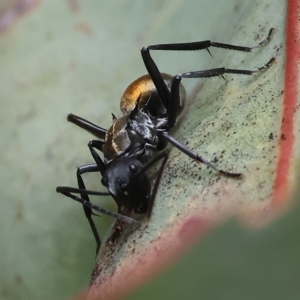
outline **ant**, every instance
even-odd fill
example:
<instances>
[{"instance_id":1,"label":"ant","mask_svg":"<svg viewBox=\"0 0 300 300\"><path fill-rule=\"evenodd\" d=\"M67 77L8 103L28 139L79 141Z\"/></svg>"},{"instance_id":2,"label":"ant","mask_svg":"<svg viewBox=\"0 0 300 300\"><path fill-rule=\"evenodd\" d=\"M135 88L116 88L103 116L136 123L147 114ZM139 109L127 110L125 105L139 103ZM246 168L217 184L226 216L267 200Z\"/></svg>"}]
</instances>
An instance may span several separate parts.
<instances>
[{"instance_id":1,"label":"ant","mask_svg":"<svg viewBox=\"0 0 300 300\"><path fill-rule=\"evenodd\" d=\"M184 107L185 101L185 90L181 82L181 78L204 78L231 74L252 75L270 67L275 60L274 56L265 64L257 68L249 70L220 68L188 72L172 76L165 73L161 73L150 55L150 50L189 51L206 49L211 54L208 48L213 47L248 52L260 47L270 40L275 29L271 27L267 37L251 47L247 47L213 42L209 40L189 43L163 44L152 45L141 48L141 55L148 73L138 78L127 87L121 98L120 106L123 116L117 118L113 115L113 125L107 130L94 124L87 120L70 113L66 119L91 133L99 139L88 142L88 146L95 163L78 166L77 173L78 188L59 186L56 191L81 203L95 238L98 252L101 242L100 238L92 218L93 210L100 212L113 217L122 222L131 223L138 223L140 222L126 215L129 212L146 215L148 219L150 218L159 183L170 151L165 149L169 142L198 163L202 163L213 169L219 174L234 178L242 178L242 173L233 173L219 169L216 165L195 153L168 134L176 123ZM101 184L107 188L108 192L102 192L87 190L81 175L88 172L100 172L102 177ZM118 213L112 212L91 203L87 195L112 195L118 207ZM145 172L160 160L162 161L153 184ZM103 152L103 160L99 155L96 150ZM79 197L73 194L81 194Z\"/></svg>"}]
</instances>

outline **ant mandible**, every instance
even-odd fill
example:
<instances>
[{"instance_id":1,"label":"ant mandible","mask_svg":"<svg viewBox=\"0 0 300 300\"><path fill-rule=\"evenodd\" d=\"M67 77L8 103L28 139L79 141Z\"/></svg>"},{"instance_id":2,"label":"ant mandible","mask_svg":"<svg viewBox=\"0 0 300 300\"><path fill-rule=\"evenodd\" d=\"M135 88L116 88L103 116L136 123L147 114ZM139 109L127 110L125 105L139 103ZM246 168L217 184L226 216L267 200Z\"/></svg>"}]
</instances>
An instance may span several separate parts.
<instances>
[{"instance_id":1,"label":"ant mandible","mask_svg":"<svg viewBox=\"0 0 300 300\"><path fill-rule=\"evenodd\" d=\"M88 142L88 146L95 162L78 167L77 174L78 188L60 186L55 190L83 204L84 211L90 225L97 244L96 252L102 243L92 218L93 210L106 214L126 223L139 222L123 213L124 211L145 214L150 218L159 183L168 158L169 150L164 150L169 142L198 163L203 163L217 172L228 177L240 178L242 173L233 173L219 169L216 165L195 153L168 134L176 123L177 119L182 111L185 103L185 90L181 82L181 78L204 78L232 74L251 75L269 67L275 60L274 56L265 64L252 70L220 68L188 72L172 76L165 73L161 73L150 55L150 50L189 51L206 49L210 53L209 48L213 47L248 52L260 47L270 40L275 29L271 27L267 37L251 47L240 46L209 41L203 41L186 43L150 45L141 49L141 54L148 73L132 82L127 88L121 98L120 106L123 116L116 118L113 114L113 125L107 130L73 114L69 114L67 120L73 123L95 135L99 139ZM91 191L86 189L82 175L91 172L100 172L102 177L101 183L107 188L108 192ZM87 195L112 195L118 207L118 213L112 212L91 203ZM145 172L160 160L162 161L157 173L155 182L151 186L151 181ZM103 160L99 155L96 150L103 153ZM79 197L73 194L81 194Z\"/></svg>"}]
</instances>

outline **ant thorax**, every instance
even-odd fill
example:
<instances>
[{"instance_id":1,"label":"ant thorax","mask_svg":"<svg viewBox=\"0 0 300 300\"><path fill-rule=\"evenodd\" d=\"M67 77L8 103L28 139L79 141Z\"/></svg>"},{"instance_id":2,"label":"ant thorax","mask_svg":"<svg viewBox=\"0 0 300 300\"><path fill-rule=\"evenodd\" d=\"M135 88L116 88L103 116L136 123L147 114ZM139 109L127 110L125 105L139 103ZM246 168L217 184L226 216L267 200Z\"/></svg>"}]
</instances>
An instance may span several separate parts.
<instances>
[{"instance_id":1,"label":"ant thorax","mask_svg":"<svg viewBox=\"0 0 300 300\"><path fill-rule=\"evenodd\" d=\"M159 140L157 136L157 129L160 128L156 125L165 126L168 118L160 118L158 125L157 119L153 118L142 110L137 108L137 107L132 111L130 115L126 115L114 120L114 122L107 132L104 145L102 149L106 162L107 163L116 158L116 157L125 156L147 156L151 155L153 150L157 149Z\"/></svg>"}]
</instances>

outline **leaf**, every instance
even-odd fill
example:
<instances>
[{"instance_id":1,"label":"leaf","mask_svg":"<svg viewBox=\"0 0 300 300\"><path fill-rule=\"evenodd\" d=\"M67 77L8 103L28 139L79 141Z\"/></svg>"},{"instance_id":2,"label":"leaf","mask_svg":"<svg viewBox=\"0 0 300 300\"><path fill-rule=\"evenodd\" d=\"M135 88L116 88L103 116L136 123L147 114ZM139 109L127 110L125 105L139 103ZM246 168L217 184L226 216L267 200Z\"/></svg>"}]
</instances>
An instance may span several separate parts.
<instances>
[{"instance_id":1,"label":"leaf","mask_svg":"<svg viewBox=\"0 0 300 300\"><path fill-rule=\"evenodd\" d=\"M264 20L258 25L260 29L256 36L257 42L267 35L266 18L272 15L272 25L278 30L271 42L251 55L230 52L222 55L221 50L213 54L213 63L232 68L252 68L261 66L272 57L276 56L276 64L264 73L249 77L227 75L228 82L217 79L204 80L197 92L197 97L190 97L190 106L185 117L174 135L179 140L211 161L217 160L219 166L223 169L243 173L245 178L241 181L218 177L212 170L200 166L201 172L190 159L178 151L173 150L162 180L154 211L150 223L138 228L127 229L114 246L104 245L98 256L98 261L93 273L89 299L115 299L127 293L161 271L164 266L171 263L179 253L192 242L197 234L201 236L211 228L232 214L238 214L257 226L271 217L271 211L275 180L277 175L278 143L281 137L281 120L283 99L283 53L282 49L284 16L279 13L283 8L275 8L279 3L265 1L247 6L248 13L241 23L239 28L226 33L227 42L239 45L249 45L247 30L253 25L253 20ZM213 68L211 64L204 68Z\"/></svg>"},{"instance_id":2,"label":"leaf","mask_svg":"<svg viewBox=\"0 0 300 300\"><path fill-rule=\"evenodd\" d=\"M300 276L298 267L299 261L300 241L298 232L300 207L298 202L291 210L273 224L259 230L250 230L232 220L208 235L203 239L195 244L187 253L170 268L126 299L190 299L247 299L298 299L300 295L298 283L296 279ZM294 200L299 201L299 189Z\"/></svg>"},{"instance_id":3,"label":"leaf","mask_svg":"<svg viewBox=\"0 0 300 300\"><path fill-rule=\"evenodd\" d=\"M151 223L139 229L129 228L122 238L128 241L120 247L121 240L113 247L114 260L102 278L109 278L116 265L114 278L132 260L145 255L142 248L149 251L154 244L151 240L170 239L165 257L169 264L182 249L175 250L175 243L182 244L199 236L192 229L196 223L203 233L231 215L237 204L254 224L258 213L268 207L273 190L276 166L277 143L279 139L283 82L284 3L280 1L215 1L213 5L206 1L99 2L95 1L1 1L0 14L1 111L0 152L1 163L0 178L1 217L0 221L1 287L3 299L62 299L87 286L94 263L95 243L80 206L54 192L57 185L76 186L76 167L93 161L86 145L91 136L66 122L67 113L73 112L106 128L111 125L111 111L120 116L119 100L126 86L133 80L146 72L139 51L142 45L211 39L215 41L248 45L264 37L271 26L278 30L269 44L251 54L212 49L213 59L205 51L192 53L153 53L153 57L162 71L174 74L191 70L223 66L235 68L250 68L260 66L275 54L277 62L269 71L252 77L226 76L227 82L220 78L184 81L190 104L180 126L173 133L176 138L211 160L218 159L218 165L224 169L242 171L246 177L243 181L221 178L205 167L199 166L174 149L162 181ZM93 174L85 178L89 189L98 190L100 178ZM97 223L102 238L111 219L100 217ZM97 203L113 210L112 199L92 198ZM183 233L181 241L174 240L169 230ZM153 273L144 265L145 276L140 282ZM125 279L138 282L132 273ZM197 218L191 220L189 214L191 209ZM162 268L161 262L152 267ZM272 131L274 140L268 139ZM135 254L133 240L136 236ZM103 265L112 260L102 260ZM298 156L294 155L292 166ZM115 285L114 290L123 291ZM241 125L247 121L248 126ZM137 275L141 274L131 269Z\"/></svg>"}]
</instances>

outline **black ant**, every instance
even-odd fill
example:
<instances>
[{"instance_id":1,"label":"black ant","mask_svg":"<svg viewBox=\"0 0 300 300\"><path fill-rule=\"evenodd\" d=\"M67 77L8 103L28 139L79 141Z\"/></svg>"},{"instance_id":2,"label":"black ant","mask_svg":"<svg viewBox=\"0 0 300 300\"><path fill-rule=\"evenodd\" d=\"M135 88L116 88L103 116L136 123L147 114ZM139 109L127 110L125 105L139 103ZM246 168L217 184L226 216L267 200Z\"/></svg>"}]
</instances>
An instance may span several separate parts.
<instances>
[{"instance_id":1,"label":"black ant","mask_svg":"<svg viewBox=\"0 0 300 300\"><path fill-rule=\"evenodd\" d=\"M250 70L220 68L182 73L174 76L160 72L150 54L150 50L189 51L206 49L210 55L209 47L214 47L247 52L260 47L271 39L275 28L271 28L266 38L251 47L246 47L213 42L209 40L189 43L167 44L161 44L148 46L141 49L141 54L148 73L139 78L129 85L122 96L120 105L123 116L117 119L113 114L113 125L107 130L73 114L68 114L68 120L96 136L100 140L92 140L87 144L96 163L84 165L77 168L77 174L78 188L60 186L55 190L83 204L84 211L93 232L97 245L97 252L100 246L101 241L92 218L92 209L116 218L120 221L130 223L139 222L125 215L124 211L145 214L150 218L154 201L163 170L168 158L169 150L164 150L169 143L199 163L203 163L217 172L228 177L241 178L242 173L233 173L219 169L217 166L195 153L172 137L168 133L175 124L184 107L185 97L185 90L181 82L181 78L202 78L234 74L251 75L269 67L275 60L274 56L265 64L260 67ZM100 172L102 177L101 182L107 188L109 192L99 192L87 190L81 175L88 172ZM112 195L118 207L118 213L108 211L90 202L88 195ZM162 159L155 181L152 185L145 171ZM102 151L104 158L102 159L95 150ZM79 198L72 193L79 193ZM156 151L159 155L153 155Z\"/></svg>"}]
</instances>

